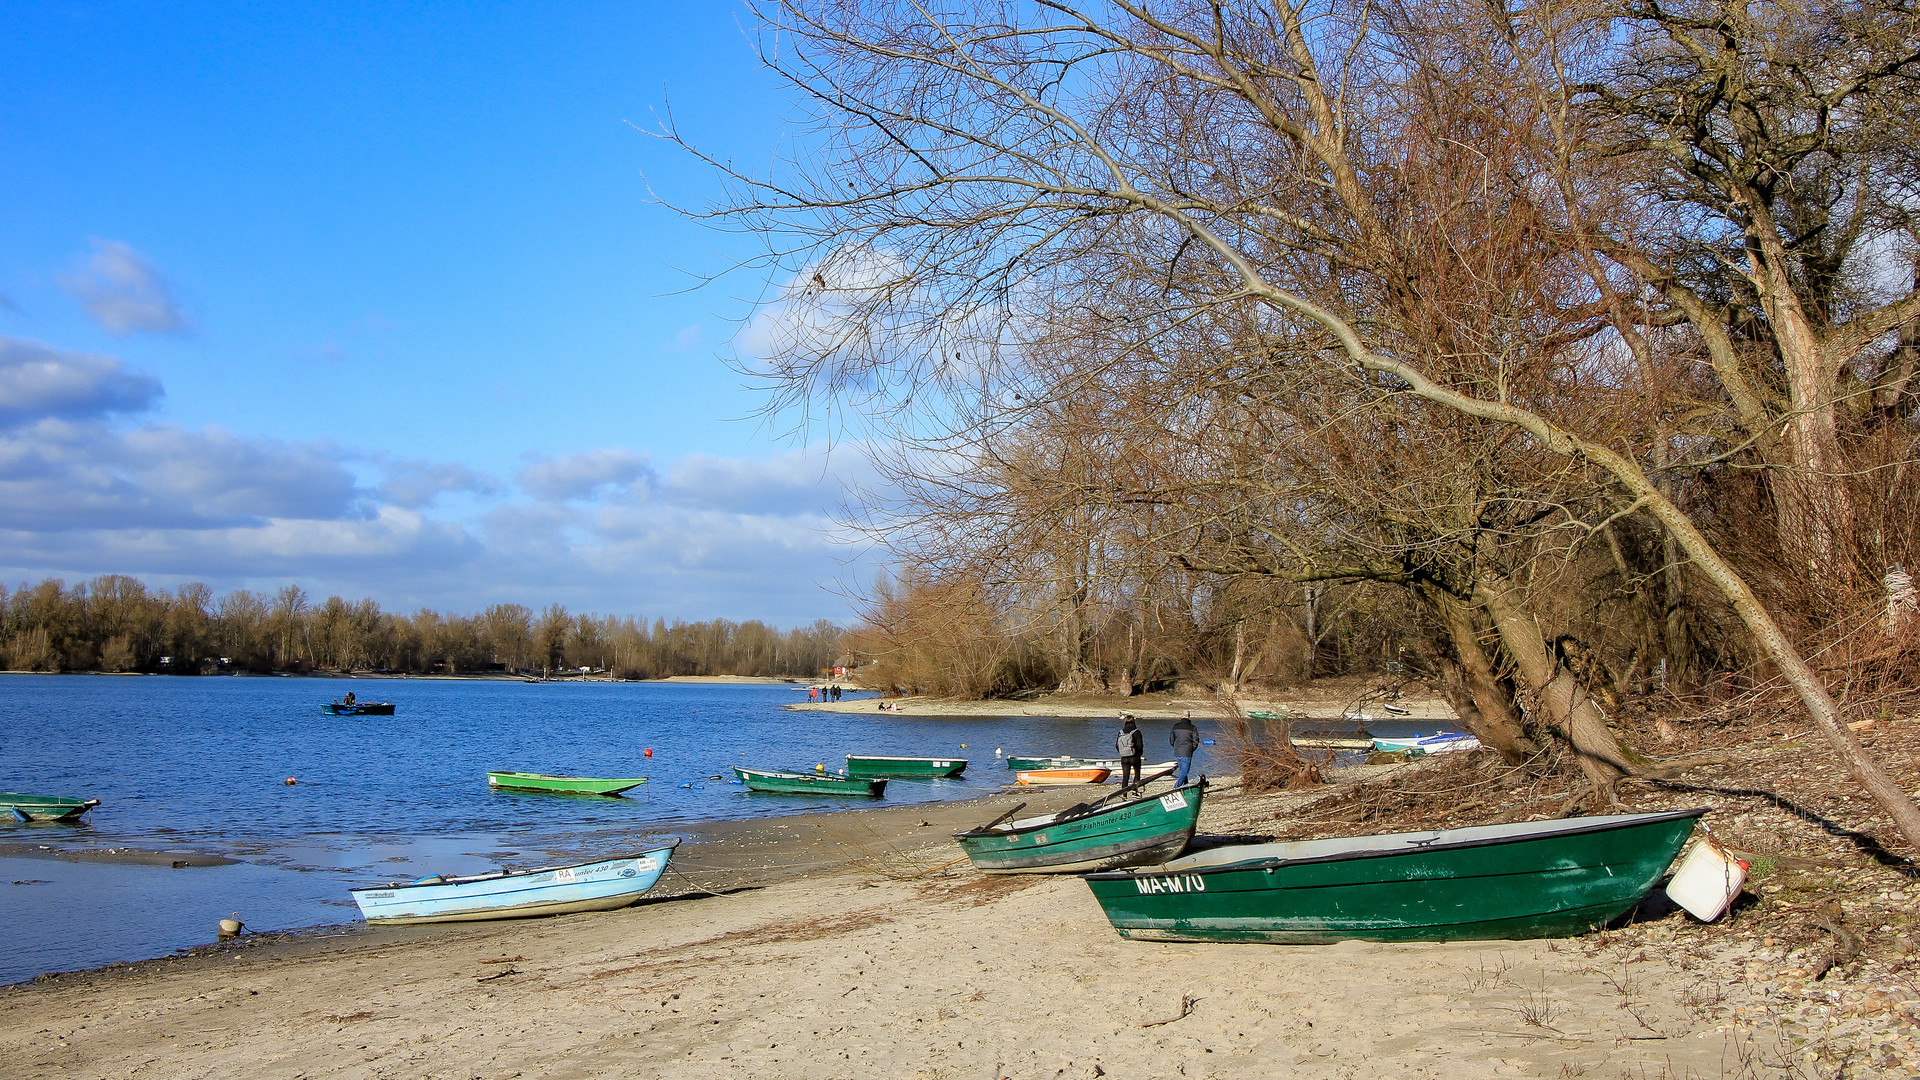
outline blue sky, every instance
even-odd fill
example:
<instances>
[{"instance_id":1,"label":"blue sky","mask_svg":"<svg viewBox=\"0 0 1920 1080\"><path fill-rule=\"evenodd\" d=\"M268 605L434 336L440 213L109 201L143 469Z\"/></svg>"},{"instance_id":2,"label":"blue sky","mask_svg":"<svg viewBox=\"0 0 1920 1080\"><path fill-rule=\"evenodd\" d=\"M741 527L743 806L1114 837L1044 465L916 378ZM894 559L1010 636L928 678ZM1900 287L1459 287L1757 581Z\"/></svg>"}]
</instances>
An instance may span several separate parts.
<instances>
[{"instance_id":1,"label":"blue sky","mask_svg":"<svg viewBox=\"0 0 1920 1080\"><path fill-rule=\"evenodd\" d=\"M747 272L695 290L695 279L751 253L742 240L685 220L654 199L697 205L713 195L712 176L649 130L669 106L681 129L741 161L769 161L788 148L792 101L754 59L738 4L119 4L38 2L0 6L0 437L0 580L126 572L163 584L200 579L220 590L298 582L312 591L461 611L503 600L674 618L847 619L835 582L872 575L827 534L843 479L860 476L852 453L793 444L752 416L761 400L721 359L767 283Z\"/></svg>"}]
</instances>

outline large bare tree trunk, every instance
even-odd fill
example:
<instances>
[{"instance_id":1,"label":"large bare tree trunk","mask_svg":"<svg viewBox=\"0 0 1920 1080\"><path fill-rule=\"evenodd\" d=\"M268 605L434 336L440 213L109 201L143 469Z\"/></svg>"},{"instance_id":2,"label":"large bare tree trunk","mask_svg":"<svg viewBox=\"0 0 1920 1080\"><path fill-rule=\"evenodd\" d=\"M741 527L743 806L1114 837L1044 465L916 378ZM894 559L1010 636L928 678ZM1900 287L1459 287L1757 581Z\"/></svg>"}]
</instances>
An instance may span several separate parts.
<instances>
[{"instance_id":1,"label":"large bare tree trunk","mask_svg":"<svg viewBox=\"0 0 1920 1080\"><path fill-rule=\"evenodd\" d=\"M1427 590L1424 598L1442 619L1458 659L1461 679L1474 707L1475 716L1466 719L1474 735L1501 754L1507 761L1518 764L1537 754L1540 748L1526 733L1521 719L1494 674L1491 662L1481 645L1472 615L1460 602L1438 590Z\"/></svg>"},{"instance_id":2,"label":"large bare tree trunk","mask_svg":"<svg viewBox=\"0 0 1920 1080\"><path fill-rule=\"evenodd\" d=\"M1617 781L1637 771L1631 756L1614 735L1596 703L1575 674L1551 653L1535 619L1515 601L1513 585L1498 575L1488 575L1476 584L1476 596L1486 607L1517 670L1547 720L1572 747L1579 767L1606 803L1617 804Z\"/></svg>"}]
</instances>

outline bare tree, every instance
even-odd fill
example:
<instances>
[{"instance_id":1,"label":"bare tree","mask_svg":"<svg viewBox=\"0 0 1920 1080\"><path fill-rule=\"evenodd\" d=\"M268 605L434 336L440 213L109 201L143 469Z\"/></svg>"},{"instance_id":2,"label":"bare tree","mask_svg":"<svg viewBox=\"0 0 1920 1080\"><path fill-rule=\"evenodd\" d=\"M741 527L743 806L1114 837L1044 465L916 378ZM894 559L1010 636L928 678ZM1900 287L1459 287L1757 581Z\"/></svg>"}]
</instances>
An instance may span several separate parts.
<instances>
[{"instance_id":1,"label":"bare tree","mask_svg":"<svg viewBox=\"0 0 1920 1080\"><path fill-rule=\"evenodd\" d=\"M1920 843L1920 811L1852 738L1829 691L1740 574L1648 470L1655 456L1592 400L1600 354L1548 347L1510 358L1495 346L1528 338L1536 318L1558 325L1583 305L1604 318L1603 298L1575 289L1572 265L1504 309L1460 309L1455 323L1508 321L1506 332L1460 356L1445 346L1463 335L1433 326L1425 293L1436 253L1445 255L1450 208L1422 200L1423 140L1400 123L1426 83L1408 75L1413 34L1435 24L1492 20L1492 71L1534 66L1569 18L1551 3L1496 15L1469 4L1376 26L1374 6L1115 2L1094 10L1050 1L1017 16L999 5L936 15L910 3L767 3L763 58L819 103L824 131L817 153L777 177L751 177L709 157L737 186L714 216L769 237L772 259L795 274L783 299L787 332L763 369L785 404L849 403L896 424L957 418L952 401L991 407L1011 396L1061 400L1075 388L1035 384L1025 353L1057 312L1086 312L1123 325L1228 307L1270 335L1291 338L1326 378L1364 383L1386 397L1522 433L1537 450L1605 476L1632 510L1655 517L1797 691L1817 726L1911 842ZM1550 196L1526 174L1529 143L1509 135L1546 117L1469 130L1465 141L1488 158L1488 189ZM1166 291L1144 311L1107 309L1114 281L1160 279ZM1557 253L1544 234L1530 234L1509 259L1543 259ZM1891 308L1851 332L1890 332L1904 308ZM1537 698L1553 699L1551 669L1523 673ZM1516 396L1519 384L1560 392Z\"/></svg>"}]
</instances>

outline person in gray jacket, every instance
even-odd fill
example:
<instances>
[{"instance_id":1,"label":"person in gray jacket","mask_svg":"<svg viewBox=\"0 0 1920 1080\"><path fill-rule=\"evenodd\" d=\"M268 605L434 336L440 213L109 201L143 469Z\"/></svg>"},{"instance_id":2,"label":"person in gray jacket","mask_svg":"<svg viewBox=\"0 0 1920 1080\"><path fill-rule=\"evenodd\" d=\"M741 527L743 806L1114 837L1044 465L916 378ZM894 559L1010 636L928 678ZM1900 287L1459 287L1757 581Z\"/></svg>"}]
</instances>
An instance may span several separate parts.
<instances>
[{"instance_id":1,"label":"person in gray jacket","mask_svg":"<svg viewBox=\"0 0 1920 1080\"><path fill-rule=\"evenodd\" d=\"M1144 750L1144 734L1138 729L1135 718L1129 713L1122 713L1123 727L1116 739L1116 748L1121 767L1121 791L1130 791L1140 783Z\"/></svg>"},{"instance_id":2,"label":"person in gray jacket","mask_svg":"<svg viewBox=\"0 0 1920 1080\"><path fill-rule=\"evenodd\" d=\"M1180 719L1173 725L1170 735L1170 743L1177 766L1174 782L1176 788L1186 785L1194 756L1201 743L1199 734L1191 719L1190 711L1184 711Z\"/></svg>"}]
</instances>

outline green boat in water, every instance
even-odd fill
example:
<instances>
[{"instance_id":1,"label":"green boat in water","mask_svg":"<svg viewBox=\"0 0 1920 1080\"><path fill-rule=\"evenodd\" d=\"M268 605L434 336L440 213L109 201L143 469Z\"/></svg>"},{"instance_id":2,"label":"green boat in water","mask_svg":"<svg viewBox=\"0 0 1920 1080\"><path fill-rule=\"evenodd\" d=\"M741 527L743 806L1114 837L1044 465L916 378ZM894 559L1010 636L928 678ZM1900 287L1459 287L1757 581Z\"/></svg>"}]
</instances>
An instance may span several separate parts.
<instances>
[{"instance_id":1,"label":"green boat in water","mask_svg":"<svg viewBox=\"0 0 1920 1080\"><path fill-rule=\"evenodd\" d=\"M1082 872L1114 869L1169 859L1179 854L1192 838L1207 785L1205 779L1164 794L1102 806L1105 801L1074 806L1054 814L1006 822L1024 803L998 821L954 836L976 869L989 874Z\"/></svg>"},{"instance_id":2,"label":"green boat in water","mask_svg":"<svg viewBox=\"0 0 1920 1080\"><path fill-rule=\"evenodd\" d=\"M647 782L645 778L595 778L562 776L521 772L489 772L487 776L489 787L507 790L609 796L618 796L623 792Z\"/></svg>"},{"instance_id":3,"label":"green boat in water","mask_svg":"<svg viewBox=\"0 0 1920 1080\"><path fill-rule=\"evenodd\" d=\"M881 797L887 784L887 779L857 777L821 772L809 773L774 770L757 770L734 765L733 770L744 785L753 791L796 794Z\"/></svg>"},{"instance_id":4,"label":"green boat in water","mask_svg":"<svg viewBox=\"0 0 1920 1080\"><path fill-rule=\"evenodd\" d=\"M1421 832L1216 848L1157 865L1090 875L1085 879L1120 936L1132 939L1317 944L1353 939L1390 942L1533 938L1577 935L1604 925L1631 909L1670 866L1705 809L1672 812L1566 819Z\"/></svg>"},{"instance_id":5,"label":"green boat in water","mask_svg":"<svg viewBox=\"0 0 1920 1080\"><path fill-rule=\"evenodd\" d=\"M847 755L846 776L853 777L945 778L960 776L968 764L968 759L864 755Z\"/></svg>"},{"instance_id":6,"label":"green boat in water","mask_svg":"<svg viewBox=\"0 0 1920 1080\"><path fill-rule=\"evenodd\" d=\"M9 815L21 822L77 821L100 804L98 799L79 799L6 792L0 794L0 815Z\"/></svg>"}]
</instances>

